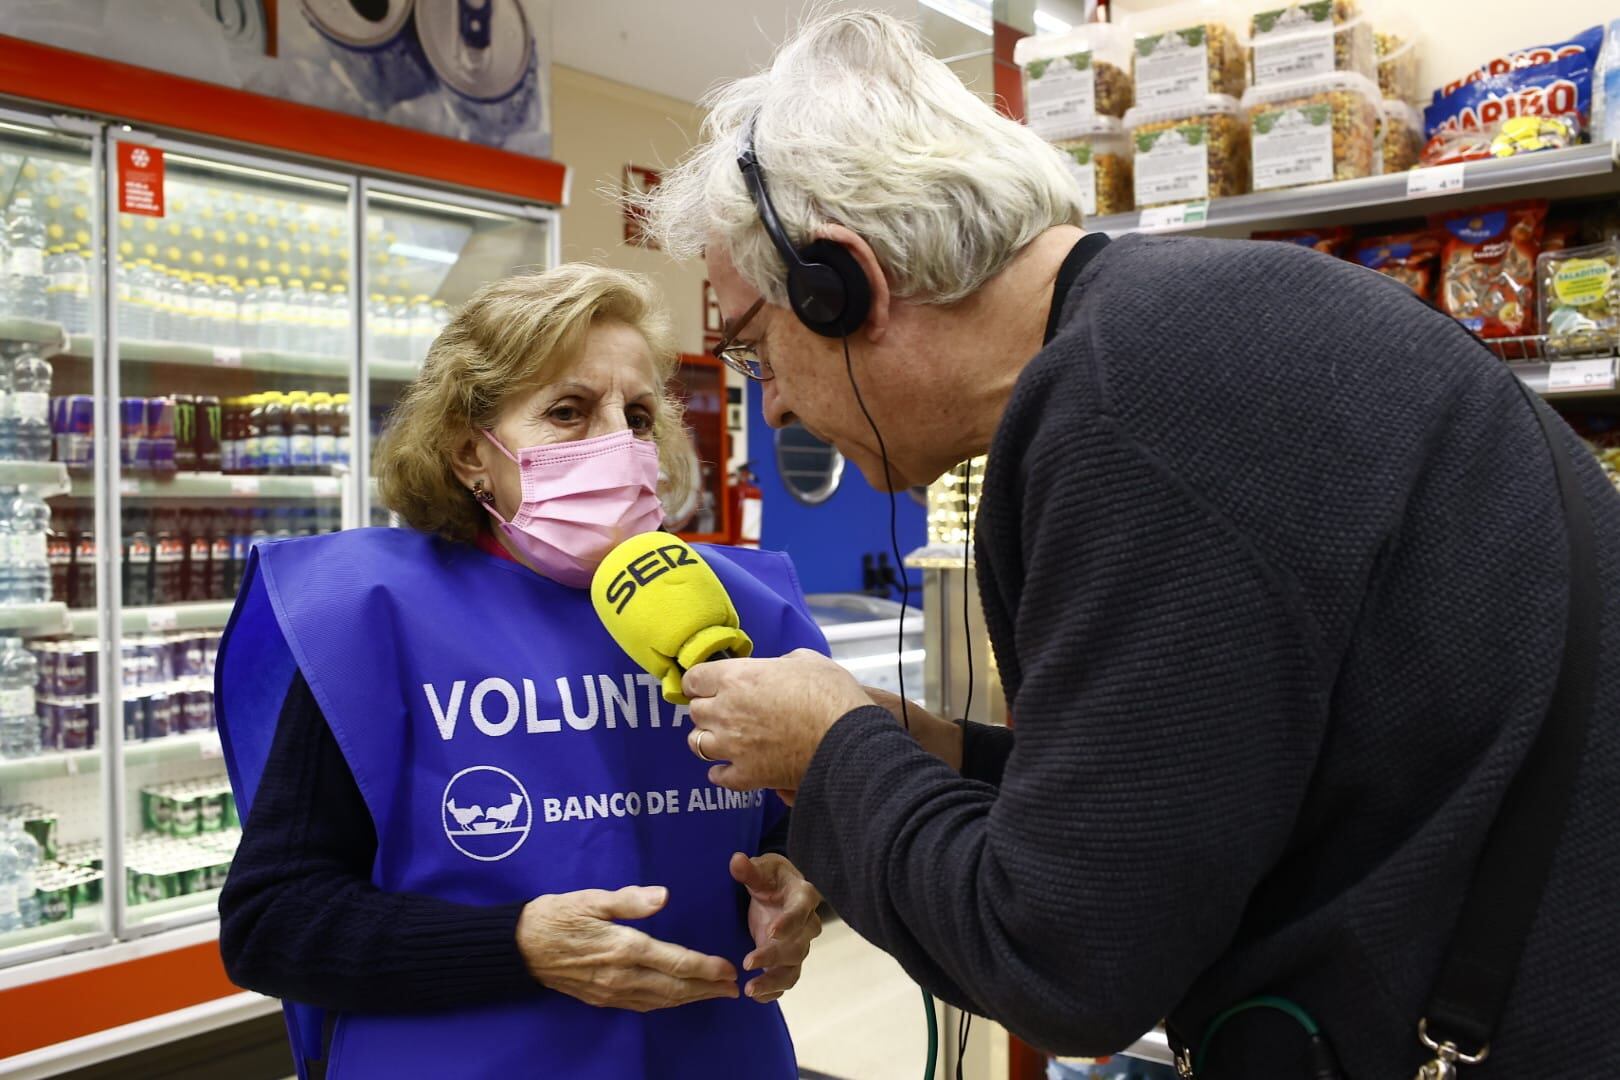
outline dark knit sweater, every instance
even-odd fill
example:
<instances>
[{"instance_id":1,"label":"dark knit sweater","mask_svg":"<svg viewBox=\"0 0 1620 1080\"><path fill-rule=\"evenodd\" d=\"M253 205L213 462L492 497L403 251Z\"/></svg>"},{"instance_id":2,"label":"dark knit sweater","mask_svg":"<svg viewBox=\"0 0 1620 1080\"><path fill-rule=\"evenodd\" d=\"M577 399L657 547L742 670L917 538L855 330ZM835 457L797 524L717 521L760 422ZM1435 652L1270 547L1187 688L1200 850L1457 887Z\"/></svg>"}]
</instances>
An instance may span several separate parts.
<instances>
[{"instance_id":1,"label":"dark knit sweater","mask_svg":"<svg viewBox=\"0 0 1620 1080\"><path fill-rule=\"evenodd\" d=\"M391 1012L429 1011L545 993L529 974L515 939L522 903L483 907L450 902L426 895L382 893L370 881L378 844L372 819L347 763L303 676L296 673L282 708L270 754L220 900L222 957L231 980L244 988L338 1011ZM785 849L786 821L763 839L762 851ZM739 888L739 904L746 905L746 894Z\"/></svg>"},{"instance_id":2,"label":"dark knit sweater","mask_svg":"<svg viewBox=\"0 0 1620 1080\"><path fill-rule=\"evenodd\" d=\"M970 727L963 778L923 751L882 710L857 710L839 721L818 751L798 793L789 852L851 925L893 954L924 987L1052 1051L1115 1051L1164 1016L1195 1040L1219 1010L1261 992L1287 995L1317 1016L1353 1079L1411 1076L1421 1061L1415 1030L1484 835L1503 792L1543 719L1558 665L1567 595L1565 530L1547 446L1510 373L1456 325L1389 278L1291 245L1131 236L1093 258L1066 299L1062 330L1023 372L992 444L979 519L978 574L986 621L1017 732ZM1620 933L1620 544L1620 498L1568 431L1601 541L1603 633L1597 708L1575 800L1506 1019L1480 1079L1599 1076L1620 1060Z\"/></svg>"}]
</instances>

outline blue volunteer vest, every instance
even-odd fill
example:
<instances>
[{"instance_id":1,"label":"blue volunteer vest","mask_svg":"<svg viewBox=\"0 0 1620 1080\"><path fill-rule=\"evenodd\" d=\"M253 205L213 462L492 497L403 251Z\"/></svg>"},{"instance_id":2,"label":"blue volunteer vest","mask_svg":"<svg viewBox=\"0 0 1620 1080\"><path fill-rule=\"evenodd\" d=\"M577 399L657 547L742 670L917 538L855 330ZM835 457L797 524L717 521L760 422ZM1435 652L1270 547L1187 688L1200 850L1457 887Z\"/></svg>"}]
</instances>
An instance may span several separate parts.
<instances>
[{"instance_id":1,"label":"blue volunteer vest","mask_svg":"<svg viewBox=\"0 0 1620 1080\"><path fill-rule=\"evenodd\" d=\"M571 589L472 547L401 529L366 529L255 546L217 661L216 710L231 781L246 821L294 668L302 671L347 761L376 826L378 849L371 880L383 891L422 893L467 904L497 904L586 888L667 885L666 910L636 926L655 937L731 960L738 968L751 947L740 890L727 871L732 852L758 853L761 836L785 811L774 795L729 793L706 782L706 766L687 750L688 712L664 702L652 677L638 671L600 625L586 591ZM589 1006L557 992L520 1001L424 1015L341 1014L331 1032L329 1077L706 1079L733 1067L765 1080L798 1076L788 1033L778 1008L746 1000L706 1002L645 1014ZM704 547L703 554L726 586L761 657L825 646L786 556L752 550ZM322 1056L323 1013L289 1003L288 1024L298 1065Z\"/></svg>"}]
</instances>

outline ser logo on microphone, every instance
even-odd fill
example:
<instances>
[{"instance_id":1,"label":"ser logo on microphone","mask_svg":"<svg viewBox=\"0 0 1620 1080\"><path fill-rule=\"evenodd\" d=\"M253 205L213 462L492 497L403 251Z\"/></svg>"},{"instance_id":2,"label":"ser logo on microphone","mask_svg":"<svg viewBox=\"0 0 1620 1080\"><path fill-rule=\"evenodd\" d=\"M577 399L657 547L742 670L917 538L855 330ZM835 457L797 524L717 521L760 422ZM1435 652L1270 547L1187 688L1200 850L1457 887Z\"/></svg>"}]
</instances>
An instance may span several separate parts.
<instances>
[{"instance_id":1,"label":"ser logo on microphone","mask_svg":"<svg viewBox=\"0 0 1620 1080\"><path fill-rule=\"evenodd\" d=\"M700 565L700 561L689 547L681 543L672 543L644 553L631 562L612 579L605 593L606 602L613 604L615 614L621 614L640 588L676 567Z\"/></svg>"}]
</instances>

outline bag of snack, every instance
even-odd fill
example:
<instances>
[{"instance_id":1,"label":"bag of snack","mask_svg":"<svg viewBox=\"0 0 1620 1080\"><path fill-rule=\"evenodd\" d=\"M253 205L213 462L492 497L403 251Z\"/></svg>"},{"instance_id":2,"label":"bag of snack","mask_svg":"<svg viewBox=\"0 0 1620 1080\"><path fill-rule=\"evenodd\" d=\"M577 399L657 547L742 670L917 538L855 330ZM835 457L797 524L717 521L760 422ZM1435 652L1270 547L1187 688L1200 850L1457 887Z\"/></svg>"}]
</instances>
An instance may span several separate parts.
<instances>
[{"instance_id":1,"label":"bag of snack","mask_svg":"<svg viewBox=\"0 0 1620 1080\"><path fill-rule=\"evenodd\" d=\"M1439 237L1427 232L1411 232L1364 238L1356 243L1351 255L1351 261L1403 282L1425 301L1433 302L1435 273L1441 250Z\"/></svg>"},{"instance_id":2,"label":"bag of snack","mask_svg":"<svg viewBox=\"0 0 1620 1080\"><path fill-rule=\"evenodd\" d=\"M1251 239L1292 243L1343 258L1354 236L1352 228L1342 226L1332 226L1313 230L1288 230L1256 232Z\"/></svg>"},{"instance_id":3,"label":"bag of snack","mask_svg":"<svg viewBox=\"0 0 1620 1080\"><path fill-rule=\"evenodd\" d=\"M1514 337L1531 333L1535 324L1535 274L1547 209L1545 201L1526 201L1443 215L1436 222L1445 235L1438 306L1483 338Z\"/></svg>"},{"instance_id":4,"label":"bag of snack","mask_svg":"<svg viewBox=\"0 0 1620 1080\"><path fill-rule=\"evenodd\" d=\"M1562 148L1585 140L1591 115L1593 72L1602 31L1595 27L1576 42L1501 58L1457 84L1448 92L1438 92L1424 113L1427 139L1421 161L1428 166ZM1530 57L1535 61L1497 71L1514 56Z\"/></svg>"},{"instance_id":5,"label":"bag of snack","mask_svg":"<svg viewBox=\"0 0 1620 1080\"><path fill-rule=\"evenodd\" d=\"M1571 56L1586 55L1595 63L1603 43L1603 27L1593 26L1566 41L1551 45L1540 45L1512 51L1492 59L1462 78L1446 85L1435 91L1433 100L1438 101L1453 94L1463 87L1485 78L1504 75L1514 71L1545 65Z\"/></svg>"},{"instance_id":6,"label":"bag of snack","mask_svg":"<svg viewBox=\"0 0 1620 1080\"><path fill-rule=\"evenodd\" d=\"M1541 331L1547 336L1546 351L1550 358L1611 355L1620 339L1620 242L1609 241L1540 254L1538 262Z\"/></svg>"}]
</instances>

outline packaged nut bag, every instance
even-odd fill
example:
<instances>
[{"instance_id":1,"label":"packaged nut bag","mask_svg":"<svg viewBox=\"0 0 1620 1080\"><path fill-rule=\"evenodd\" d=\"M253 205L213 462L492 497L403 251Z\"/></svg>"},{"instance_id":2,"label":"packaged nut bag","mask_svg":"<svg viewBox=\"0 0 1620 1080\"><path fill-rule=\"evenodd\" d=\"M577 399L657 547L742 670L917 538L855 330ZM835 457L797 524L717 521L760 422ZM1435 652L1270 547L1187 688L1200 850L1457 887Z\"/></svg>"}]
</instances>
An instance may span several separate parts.
<instances>
[{"instance_id":1,"label":"packaged nut bag","mask_svg":"<svg viewBox=\"0 0 1620 1080\"><path fill-rule=\"evenodd\" d=\"M1611 241L1540 254L1537 265L1541 331L1546 335L1546 350L1549 357L1610 356L1620 342L1620 242Z\"/></svg>"},{"instance_id":2,"label":"packaged nut bag","mask_svg":"<svg viewBox=\"0 0 1620 1080\"><path fill-rule=\"evenodd\" d=\"M1377 71L1372 26L1361 13L1355 0L1309 0L1300 3L1280 4L1256 12L1249 21L1249 85L1260 87L1306 78L1319 78L1335 72L1349 72L1376 79Z\"/></svg>"},{"instance_id":3,"label":"packaged nut bag","mask_svg":"<svg viewBox=\"0 0 1620 1080\"><path fill-rule=\"evenodd\" d=\"M1223 95L1208 95L1197 108L1132 109L1124 121L1132 142L1136 209L1245 194L1249 190L1249 130L1238 99Z\"/></svg>"},{"instance_id":4,"label":"packaged nut bag","mask_svg":"<svg viewBox=\"0 0 1620 1080\"><path fill-rule=\"evenodd\" d=\"M1143 13L1131 19L1133 76L1136 104L1145 108L1172 108L1195 107L1211 93L1240 97L1245 87L1245 59L1240 39L1225 21L1225 8L1211 0L1197 0Z\"/></svg>"},{"instance_id":5,"label":"packaged nut bag","mask_svg":"<svg viewBox=\"0 0 1620 1080\"><path fill-rule=\"evenodd\" d=\"M1066 165L1080 184L1083 214L1088 218L1127 212L1133 208L1131 145L1121 121L1108 117L1096 117L1087 131L1054 144L1064 155Z\"/></svg>"},{"instance_id":6,"label":"packaged nut bag","mask_svg":"<svg viewBox=\"0 0 1620 1080\"><path fill-rule=\"evenodd\" d=\"M1421 114L1405 101L1386 98L1381 104L1381 119L1382 173L1387 175L1405 172L1418 165L1424 140Z\"/></svg>"},{"instance_id":7,"label":"packaged nut bag","mask_svg":"<svg viewBox=\"0 0 1620 1080\"><path fill-rule=\"evenodd\" d=\"M1086 24L1062 35L1026 37L1015 45L1014 58L1023 70L1026 124L1037 134L1054 141L1075 136L1098 116L1122 117L1132 103L1129 71L1130 43L1126 32L1114 24Z\"/></svg>"},{"instance_id":8,"label":"packaged nut bag","mask_svg":"<svg viewBox=\"0 0 1620 1080\"><path fill-rule=\"evenodd\" d=\"M1250 122L1254 189L1259 191L1366 177L1377 173L1381 164L1378 140L1380 105L1376 84L1364 76L1342 71L1320 77L1249 89L1242 101Z\"/></svg>"}]
</instances>

